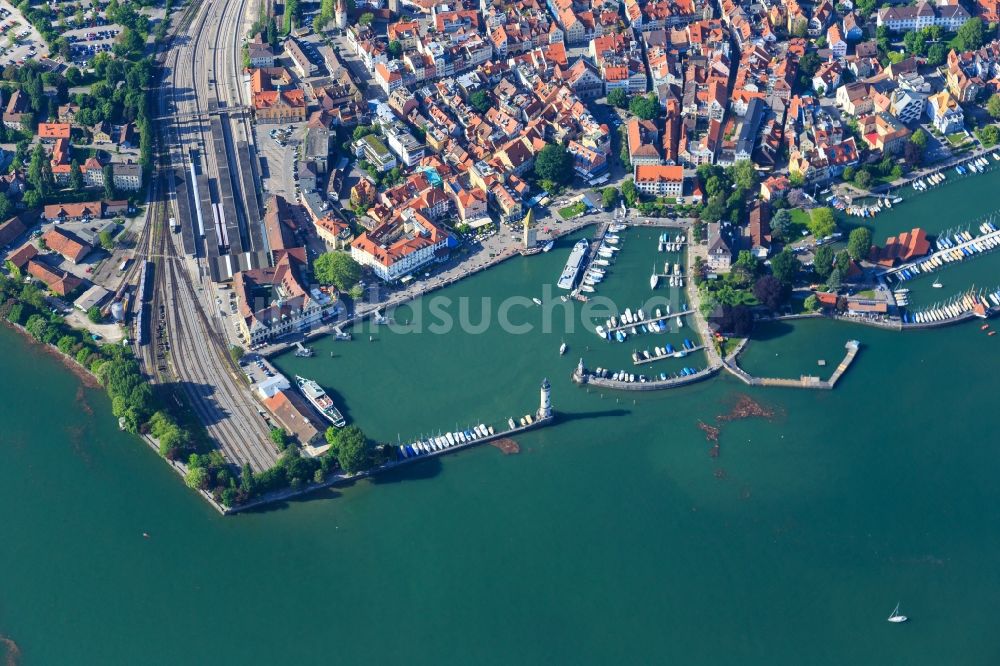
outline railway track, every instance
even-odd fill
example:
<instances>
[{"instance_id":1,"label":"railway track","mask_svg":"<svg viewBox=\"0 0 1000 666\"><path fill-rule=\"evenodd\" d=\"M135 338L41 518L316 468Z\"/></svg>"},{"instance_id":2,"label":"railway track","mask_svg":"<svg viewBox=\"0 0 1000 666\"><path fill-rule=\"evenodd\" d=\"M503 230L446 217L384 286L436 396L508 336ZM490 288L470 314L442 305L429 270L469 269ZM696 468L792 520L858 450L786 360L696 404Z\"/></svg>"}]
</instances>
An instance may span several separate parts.
<instances>
[{"instance_id":1,"label":"railway track","mask_svg":"<svg viewBox=\"0 0 1000 666\"><path fill-rule=\"evenodd\" d=\"M251 395L238 367L230 359L221 320L213 315L215 308L207 284L204 257L195 257L192 264L176 246L167 225L172 193L167 177L175 165L190 168L189 146L198 146L206 171L218 166L210 163L205 125L202 121L202 96L212 92L207 75L201 85L198 77L206 71L195 64L195 58L208 49L200 49L207 24L216 29L215 45L228 25L212 23L218 3L204 2L191 8L179 25L197 27L183 44L174 36L171 42L174 47L159 60L170 70L160 87L159 110L162 117L171 103L177 117L160 126L158 160L159 174L154 181L148 221L136 245L154 265L154 280L148 315L149 343L139 347L139 356L150 379L181 393L227 459L237 465L247 463L257 471L269 468L278 457L256 400ZM248 0L242 0L232 21L239 22ZM226 59L218 48L213 62L213 68ZM139 256L131 278L142 264Z\"/></svg>"}]
</instances>

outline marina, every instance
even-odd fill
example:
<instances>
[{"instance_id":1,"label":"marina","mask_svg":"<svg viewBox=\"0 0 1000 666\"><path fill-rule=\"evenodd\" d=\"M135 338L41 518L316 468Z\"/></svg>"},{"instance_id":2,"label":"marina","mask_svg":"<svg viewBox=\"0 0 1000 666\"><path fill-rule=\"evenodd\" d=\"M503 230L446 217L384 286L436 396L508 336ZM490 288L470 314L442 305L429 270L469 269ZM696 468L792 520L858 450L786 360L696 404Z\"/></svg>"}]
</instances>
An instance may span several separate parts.
<instances>
[{"instance_id":1,"label":"marina","mask_svg":"<svg viewBox=\"0 0 1000 666\"><path fill-rule=\"evenodd\" d=\"M961 262L969 258L983 255L991 252L1000 246L1000 228L991 220L982 222L979 226L980 235L974 237L970 231L947 232L938 236L935 241L936 251L932 254L886 271L884 275L888 278L895 278L901 282L911 279L921 274L926 274L953 263Z\"/></svg>"}]
</instances>

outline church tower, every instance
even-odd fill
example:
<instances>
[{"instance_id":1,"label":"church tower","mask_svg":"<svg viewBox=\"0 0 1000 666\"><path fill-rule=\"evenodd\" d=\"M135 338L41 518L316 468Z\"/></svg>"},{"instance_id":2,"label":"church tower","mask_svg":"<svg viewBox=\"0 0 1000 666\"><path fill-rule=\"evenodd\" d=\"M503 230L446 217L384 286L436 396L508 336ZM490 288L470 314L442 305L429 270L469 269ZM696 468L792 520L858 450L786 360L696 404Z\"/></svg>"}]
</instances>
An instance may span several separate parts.
<instances>
[{"instance_id":1,"label":"church tower","mask_svg":"<svg viewBox=\"0 0 1000 666\"><path fill-rule=\"evenodd\" d=\"M335 10L335 19L336 25L339 30L344 30L347 26L347 10L345 0L338 0Z\"/></svg>"},{"instance_id":2,"label":"church tower","mask_svg":"<svg viewBox=\"0 0 1000 666\"><path fill-rule=\"evenodd\" d=\"M535 221L533 208L529 208L527 215L523 218L523 237L524 249L529 249L534 248L537 242L537 230L535 227Z\"/></svg>"}]
</instances>

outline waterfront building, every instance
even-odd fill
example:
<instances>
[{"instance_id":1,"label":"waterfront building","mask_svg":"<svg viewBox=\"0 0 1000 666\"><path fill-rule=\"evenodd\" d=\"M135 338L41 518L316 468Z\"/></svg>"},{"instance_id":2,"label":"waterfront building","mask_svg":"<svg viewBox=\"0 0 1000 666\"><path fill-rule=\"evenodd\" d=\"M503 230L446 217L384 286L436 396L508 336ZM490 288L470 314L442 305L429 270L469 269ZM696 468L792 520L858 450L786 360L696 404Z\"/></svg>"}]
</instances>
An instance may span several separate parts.
<instances>
[{"instance_id":1,"label":"waterfront building","mask_svg":"<svg viewBox=\"0 0 1000 666\"><path fill-rule=\"evenodd\" d=\"M636 189L644 194L658 197L662 196L678 198L683 195L684 175L682 166L648 165L635 166L635 178L634 182Z\"/></svg>"},{"instance_id":2,"label":"waterfront building","mask_svg":"<svg viewBox=\"0 0 1000 666\"><path fill-rule=\"evenodd\" d=\"M926 99L926 112L935 128L943 134L950 134L964 129L964 114L961 107L955 98L947 90L943 90L938 93L930 96Z\"/></svg>"},{"instance_id":3,"label":"waterfront building","mask_svg":"<svg viewBox=\"0 0 1000 666\"><path fill-rule=\"evenodd\" d=\"M383 281L390 282L400 279L436 259L446 256L449 237L445 230L417 211L410 208L397 212L387 221L370 231L363 233L351 243L351 256L360 264L369 268Z\"/></svg>"},{"instance_id":4,"label":"waterfront building","mask_svg":"<svg viewBox=\"0 0 1000 666\"><path fill-rule=\"evenodd\" d=\"M878 249L873 247L872 253L878 264L890 268L898 263L904 263L910 260L927 254L931 248L927 236L926 231L921 228L915 228L908 232L903 232L896 236L887 238L884 248Z\"/></svg>"},{"instance_id":5,"label":"waterfront building","mask_svg":"<svg viewBox=\"0 0 1000 666\"><path fill-rule=\"evenodd\" d=\"M236 294L239 314L238 327L244 340L248 345L253 346L272 341L288 333L304 330L320 321L325 312L336 304L332 298L318 289L309 287L305 275L307 264L304 248L275 252L276 260L274 267L253 269L236 273L233 277L233 289Z\"/></svg>"},{"instance_id":6,"label":"waterfront building","mask_svg":"<svg viewBox=\"0 0 1000 666\"><path fill-rule=\"evenodd\" d=\"M708 241L707 262L710 269L717 272L727 272L730 270L732 258L732 249L727 239L719 222L714 222L707 225Z\"/></svg>"},{"instance_id":7,"label":"waterfront building","mask_svg":"<svg viewBox=\"0 0 1000 666\"><path fill-rule=\"evenodd\" d=\"M50 266L36 259L30 259L27 264L27 272L33 277L43 282L52 293L59 296L67 296L75 290L83 283L81 279L56 267Z\"/></svg>"}]
</instances>

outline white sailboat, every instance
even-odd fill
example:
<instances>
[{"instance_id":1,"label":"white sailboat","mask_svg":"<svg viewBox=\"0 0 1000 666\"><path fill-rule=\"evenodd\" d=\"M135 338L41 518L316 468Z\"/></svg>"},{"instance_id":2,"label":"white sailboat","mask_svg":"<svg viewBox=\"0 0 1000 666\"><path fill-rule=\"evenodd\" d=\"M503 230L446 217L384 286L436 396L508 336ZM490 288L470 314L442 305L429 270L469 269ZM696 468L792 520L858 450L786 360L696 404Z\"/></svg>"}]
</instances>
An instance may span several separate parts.
<instances>
[{"instance_id":1,"label":"white sailboat","mask_svg":"<svg viewBox=\"0 0 1000 666\"><path fill-rule=\"evenodd\" d=\"M890 623L902 623L907 621L908 617L904 615L899 614L899 608L900 604L898 602L897 605L893 611L887 619Z\"/></svg>"},{"instance_id":2,"label":"white sailboat","mask_svg":"<svg viewBox=\"0 0 1000 666\"><path fill-rule=\"evenodd\" d=\"M944 286L943 285L940 281L936 279L932 284L933 289L934 288L941 288Z\"/></svg>"}]
</instances>

